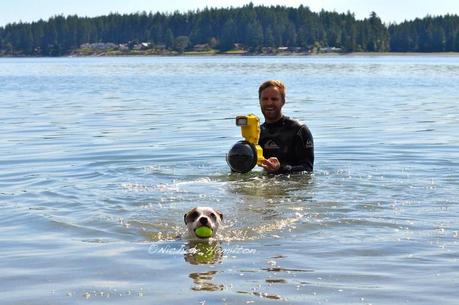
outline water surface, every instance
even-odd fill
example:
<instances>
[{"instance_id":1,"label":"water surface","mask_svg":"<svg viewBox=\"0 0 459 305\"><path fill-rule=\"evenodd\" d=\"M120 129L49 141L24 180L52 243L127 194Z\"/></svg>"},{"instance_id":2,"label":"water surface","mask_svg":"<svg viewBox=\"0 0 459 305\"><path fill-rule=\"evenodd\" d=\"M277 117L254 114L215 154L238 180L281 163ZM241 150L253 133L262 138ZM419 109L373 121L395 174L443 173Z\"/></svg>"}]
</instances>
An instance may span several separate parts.
<instances>
[{"instance_id":1,"label":"water surface","mask_svg":"<svg viewBox=\"0 0 459 305\"><path fill-rule=\"evenodd\" d=\"M0 270L0 295L3 304L84 304L90 303L144 304L456 304L458 299L459 215L458 197L459 163L459 56L329 56L325 57L140 57L118 58L0 58ZM260 116L257 99L258 84L268 79L283 79L288 86L285 113L306 123L314 134L316 155L315 174L269 177L258 169L248 175L230 175L224 155L240 135L233 117L252 112ZM216 243L198 244L176 237L184 233L183 213L197 206L211 206L224 212L225 224Z\"/></svg>"}]
</instances>

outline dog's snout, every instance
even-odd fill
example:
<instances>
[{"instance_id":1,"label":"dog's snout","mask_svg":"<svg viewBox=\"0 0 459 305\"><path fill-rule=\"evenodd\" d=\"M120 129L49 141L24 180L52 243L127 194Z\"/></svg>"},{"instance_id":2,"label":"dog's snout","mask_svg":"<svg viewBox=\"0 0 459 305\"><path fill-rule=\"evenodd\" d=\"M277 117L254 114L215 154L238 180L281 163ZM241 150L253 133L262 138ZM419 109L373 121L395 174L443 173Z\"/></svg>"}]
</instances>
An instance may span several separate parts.
<instances>
[{"instance_id":1,"label":"dog's snout","mask_svg":"<svg viewBox=\"0 0 459 305\"><path fill-rule=\"evenodd\" d=\"M208 220L207 217L201 217L199 220L199 222L203 225L207 225L208 224Z\"/></svg>"}]
</instances>

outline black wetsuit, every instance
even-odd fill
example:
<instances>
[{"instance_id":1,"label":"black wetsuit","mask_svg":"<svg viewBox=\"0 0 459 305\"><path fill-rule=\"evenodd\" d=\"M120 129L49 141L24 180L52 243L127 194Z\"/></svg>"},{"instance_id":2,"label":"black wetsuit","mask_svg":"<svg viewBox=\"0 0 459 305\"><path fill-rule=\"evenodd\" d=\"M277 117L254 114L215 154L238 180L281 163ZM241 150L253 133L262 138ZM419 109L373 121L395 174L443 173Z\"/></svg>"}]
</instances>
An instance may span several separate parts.
<instances>
[{"instance_id":1,"label":"black wetsuit","mask_svg":"<svg viewBox=\"0 0 459 305\"><path fill-rule=\"evenodd\" d=\"M307 126L285 116L283 116L280 120L274 123L263 123L261 126L261 131L259 143L263 150L263 154L266 159L273 157L277 157L282 167L275 173L287 173L304 171L313 172L314 152L313 138L311 133Z\"/></svg>"}]
</instances>

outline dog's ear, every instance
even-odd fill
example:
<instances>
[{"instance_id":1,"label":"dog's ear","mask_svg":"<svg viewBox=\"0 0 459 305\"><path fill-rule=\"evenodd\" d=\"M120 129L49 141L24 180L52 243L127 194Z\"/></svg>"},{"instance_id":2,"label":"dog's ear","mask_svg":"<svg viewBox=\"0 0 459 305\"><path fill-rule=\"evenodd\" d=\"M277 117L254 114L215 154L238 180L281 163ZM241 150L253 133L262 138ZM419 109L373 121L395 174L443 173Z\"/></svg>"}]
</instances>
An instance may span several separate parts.
<instances>
[{"instance_id":1,"label":"dog's ear","mask_svg":"<svg viewBox=\"0 0 459 305\"><path fill-rule=\"evenodd\" d=\"M223 221L223 213L217 210L215 211L220 218L221 221Z\"/></svg>"},{"instance_id":2,"label":"dog's ear","mask_svg":"<svg viewBox=\"0 0 459 305\"><path fill-rule=\"evenodd\" d=\"M187 223L187 215L189 214L185 213L184 216L184 221L186 225Z\"/></svg>"}]
</instances>

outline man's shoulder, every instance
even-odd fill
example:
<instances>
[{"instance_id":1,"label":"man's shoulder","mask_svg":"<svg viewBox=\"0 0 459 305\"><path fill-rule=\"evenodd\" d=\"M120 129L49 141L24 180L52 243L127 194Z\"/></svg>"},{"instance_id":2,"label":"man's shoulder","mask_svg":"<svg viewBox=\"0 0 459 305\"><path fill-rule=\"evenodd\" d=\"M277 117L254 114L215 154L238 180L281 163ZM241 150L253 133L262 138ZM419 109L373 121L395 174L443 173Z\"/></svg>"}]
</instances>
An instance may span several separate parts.
<instances>
[{"instance_id":1,"label":"man's shoulder","mask_svg":"<svg viewBox=\"0 0 459 305\"><path fill-rule=\"evenodd\" d=\"M304 137L313 139L312 138L312 134L310 130L306 124L298 120L287 117L285 117L285 125L288 129L295 130L296 132L296 134L301 134L303 138Z\"/></svg>"},{"instance_id":2,"label":"man's shoulder","mask_svg":"<svg viewBox=\"0 0 459 305\"><path fill-rule=\"evenodd\" d=\"M306 127L306 125L302 122L296 119L286 116L284 116L284 124L289 127L294 128Z\"/></svg>"}]
</instances>

